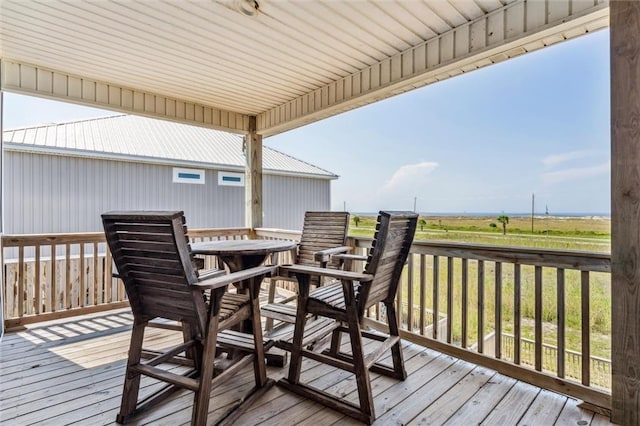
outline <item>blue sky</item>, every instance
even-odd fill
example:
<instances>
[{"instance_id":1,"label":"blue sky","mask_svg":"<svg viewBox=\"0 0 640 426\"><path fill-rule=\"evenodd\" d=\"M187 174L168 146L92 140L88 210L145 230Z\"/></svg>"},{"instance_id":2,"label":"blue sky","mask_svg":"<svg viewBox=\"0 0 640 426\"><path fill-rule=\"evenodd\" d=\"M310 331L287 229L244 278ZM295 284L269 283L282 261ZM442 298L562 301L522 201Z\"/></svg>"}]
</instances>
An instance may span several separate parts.
<instances>
[{"instance_id":1,"label":"blue sky","mask_svg":"<svg viewBox=\"0 0 640 426\"><path fill-rule=\"evenodd\" d=\"M547 206L550 214L571 212L606 213L610 212L609 30L604 30L438 83L266 139L264 144L341 175L332 185L332 209L341 210L344 204L352 212L372 212L381 209L412 209L416 197L418 210L424 212L528 212L531 208L531 195L535 193L537 212L544 213ZM104 111L5 93L4 128L101 116Z\"/></svg>"}]
</instances>

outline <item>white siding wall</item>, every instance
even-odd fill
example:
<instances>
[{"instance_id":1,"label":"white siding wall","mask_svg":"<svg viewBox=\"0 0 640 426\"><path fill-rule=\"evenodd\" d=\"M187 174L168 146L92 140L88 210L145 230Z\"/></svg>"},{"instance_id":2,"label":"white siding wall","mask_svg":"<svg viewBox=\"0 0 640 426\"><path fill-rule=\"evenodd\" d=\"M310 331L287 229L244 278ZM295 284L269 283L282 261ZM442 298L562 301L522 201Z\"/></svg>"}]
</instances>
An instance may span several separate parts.
<instances>
[{"instance_id":1,"label":"white siding wall","mask_svg":"<svg viewBox=\"0 0 640 426\"><path fill-rule=\"evenodd\" d=\"M108 210L152 209L184 209L190 228L244 226L244 187L218 187L216 170L206 170L206 185L172 183L172 167L168 166L16 152L8 151L5 157L5 234L64 232L86 232L101 231L100 214ZM330 209L330 181L326 180L266 175L264 181L265 226L297 229L301 228L304 210Z\"/></svg>"},{"instance_id":2,"label":"white siding wall","mask_svg":"<svg viewBox=\"0 0 640 426\"><path fill-rule=\"evenodd\" d=\"M263 221L263 227L301 230L303 224L305 211L330 210L330 180L269 175L263 175L263 208L264 212Z\"/></svg>"}]
</instances>

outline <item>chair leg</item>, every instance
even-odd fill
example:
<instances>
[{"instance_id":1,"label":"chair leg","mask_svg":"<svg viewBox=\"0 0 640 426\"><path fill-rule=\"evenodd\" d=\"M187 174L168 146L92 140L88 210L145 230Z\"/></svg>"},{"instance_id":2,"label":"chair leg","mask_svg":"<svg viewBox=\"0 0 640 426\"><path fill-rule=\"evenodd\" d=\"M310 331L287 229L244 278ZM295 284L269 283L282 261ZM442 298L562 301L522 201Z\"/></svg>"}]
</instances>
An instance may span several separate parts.
<instances>
[{"instance_id":1,"label":"chair leg","mask_svg":"<svg viewBox=\"0 0 640 426\"><path fill-rule=\"evenodd\" d=\"M199 369L202 361L201 359L202 349L203 348L194 347L187 349L185 354L187 358L192 360L195 368ZM195 331L191 325L186 322L182 322L183 342L194 341L198 342L194 335ZM196 346L200 344L197 342Z\"/></svg>"},{"instance_id":2,"label":"chair leg","mask_svg":"<svg viewBox=\"0 0 640 426\"><path fill-rule=\"evenodd\" d=\"M394 377L400 380L405 380L407 376L406 370L404 364L401 342L399 338L398 342L391 347L393 366ZM390 336L399 336L399 329L397 316L395 306L393 302L389 303L385 303L387 314Z\"/></svg>"},{"instance_id":3,"label":"chair leg","mask_svg":"<svg viewBox=\"0 0 640 426\"><path fill-rule=\"evenodd\" d=\"M306 323L306 306L309 293L308 278L307 276L298 276L299 285L299 289L297 305L296 320L293 339L292 341L291 358L289 369L288 378L289 383L294 384L298 384L300 381L302 358L304 330Z\"/></svg>"},{"instance_id":4,"label":"chair leg","mask_svg":"<svg viewBox=\"0 0 640 426\"><path fill-rule=\"evenodd\" d=\"M132 367L138 365L140 362L144 337L144 332L147 322L143 323L134 323L132 331L126 371L120 410L116 417L116 423L125 423L135 412L137 405L141 376L139 372L133 371Z\"/></svg>"},{"instance_id":5,"label":"chair leg","mask_svg":"<svg viewBox=\"0 0 640 426\"><path fill-rule=\"evenodd\" d=\"M216 353L216 348L218 328L219 322L217 313L209 317L205 338L203 342L203 346L202 361L199 366L200 371L198 391L194 394L194 406L192 412L192 425L204 426L207 423L208 409L210 398L211 388L214 372L214 364Z\"/></svg>"},{"instance_id":6,"label":"chair leg","mask_svg":"<svg viewBox=\"0 0 640 426\"><path fill-rule=\"evenodd\" d=\"M269 279L269 287L268 291L267 304L274 303L275 298L276 284L276 279ZM267 317L265 323L265 331L268 333L273 331L274 325L274 319Z\"/></svg>"},{"instance_id":7,"label":"chair leg","mask_svg":"<svg viewBox=\"0 0 640 426\"><path fill-rule=\"evenodd\" d=\"M254 340L255 351L254 364L254 371L256 387L260 387L264 386L267 380L265 358L264 344L262 334L262 328L260 312L259 297L260 284L262 280L262 276L257 278L252 278L249 291L250 292L252 325Z\"/></svg>"},{"instance_id":8,"label":"chair leg","mask_svg":"<svg viewBox=\"0 0 640 426\"><path fill-rule=\"evenodd\" d=\"M347 307L347 319L353 359L354 369L354 373L356 377L357 386L360 404L360 410L368 420L369 425L375 420L375 416L374 405L370 381L369 371L366 366L364 358L364 352L361 331L358 317L355 305Z\"/></svg>"}]
</instances>

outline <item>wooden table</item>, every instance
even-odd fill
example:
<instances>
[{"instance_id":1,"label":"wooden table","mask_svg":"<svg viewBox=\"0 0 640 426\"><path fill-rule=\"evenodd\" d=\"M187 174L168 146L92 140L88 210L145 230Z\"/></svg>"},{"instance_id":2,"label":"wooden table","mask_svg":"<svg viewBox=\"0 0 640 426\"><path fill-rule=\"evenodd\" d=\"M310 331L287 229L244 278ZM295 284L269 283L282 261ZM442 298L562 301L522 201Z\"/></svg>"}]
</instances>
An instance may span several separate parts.
<instances>
[{"instance_id":1,"label":"wooden table","mask_svg":"<svg viewBox=\"0 0 640 426\"><path fill-rule=\"evenodd\" d=\"M292 241L274 240L249 240L222 240L194 243L191 245L192 253L200 255L214 255L219 257L227 266L231 273L258 266L263 263L267 256L273 253L291 250L297 248L297 243ZM286 353L276 348L271 348L266 354L268 365L283 367L286 363ZM239 292L246 291L249 281L235 284ZM251 324L247 323L242 326L242 331L251 330Z\"/></svg>"},{"instance_id":2,"label":"wooden table","mask_svg":"<svg viewBox=\"0 0 640 426\"><path fill-rule=\"evenodd\" d=\"M228 267L230 272L234 272L258 266L263 262L269 254L295 249L297 245L294 241L272 240L223 240L194 243L191 246L193 253L203 255L217 255Z\"/></svg>"}]
</instances>

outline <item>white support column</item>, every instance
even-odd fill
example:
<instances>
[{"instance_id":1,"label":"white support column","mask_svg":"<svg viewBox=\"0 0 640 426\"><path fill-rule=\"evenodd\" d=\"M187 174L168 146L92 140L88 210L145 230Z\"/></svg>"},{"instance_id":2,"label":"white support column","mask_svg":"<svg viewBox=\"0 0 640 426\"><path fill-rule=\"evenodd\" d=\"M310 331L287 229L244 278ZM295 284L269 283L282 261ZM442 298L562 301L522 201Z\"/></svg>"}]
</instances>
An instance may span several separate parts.
<instances>
[{"instance_id":1,"label":"white support column","mask_svg":"<svg viewBox=\"0 0 640 426\"><path fill-rule=\"evenodd\" d=\"M640 425L640 3L636 0L623 1L613 0L610 4L610 31L611 97L612 191L612 410L612 421L624 425Z\"/></svg>"},{"instance_id":2,"label":"white support column","mask_svg":"<svg viewBox=\"0 0 640 426\"><path fill-rule=\"evenodd\" d=\"M249 227L253 229L262 227L262 216L263 212L262 197L262 178L263 156L262 135L257 133L256 128L256 117L254 116L249 118L249 131L246 136L246 145L245 152L246 158L245 181L245 226Z\"/></svg>"}]
</instances>

